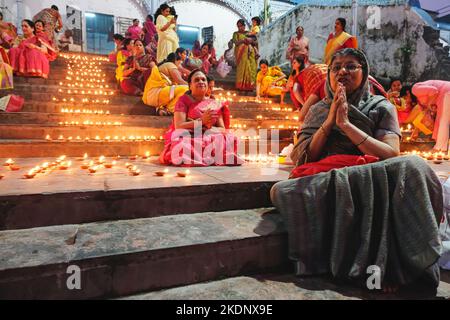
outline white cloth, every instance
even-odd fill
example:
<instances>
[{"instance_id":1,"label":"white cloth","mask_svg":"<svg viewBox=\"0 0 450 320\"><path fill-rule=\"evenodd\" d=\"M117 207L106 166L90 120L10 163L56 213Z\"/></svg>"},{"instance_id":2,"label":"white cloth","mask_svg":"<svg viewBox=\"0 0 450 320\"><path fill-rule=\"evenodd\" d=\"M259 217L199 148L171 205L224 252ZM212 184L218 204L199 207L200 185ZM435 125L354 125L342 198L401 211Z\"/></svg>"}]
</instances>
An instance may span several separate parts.
<instances>
[{"instance_id":1,"label":"white cloth","mask_svg":"<svg viewBox=\"0 0 450 320\"><path fill-rule=\"evenodd\" d=\"M159 63L166 59L169 54L176 51L179 46L179 39L177 34L175 30L176 26L172 24L164 31L160 30L168 23L172 16L164 17L163 15L159 15L156 21L156 27L158 35L157 56L157 62Z\"/></svg>"}]
</instances>

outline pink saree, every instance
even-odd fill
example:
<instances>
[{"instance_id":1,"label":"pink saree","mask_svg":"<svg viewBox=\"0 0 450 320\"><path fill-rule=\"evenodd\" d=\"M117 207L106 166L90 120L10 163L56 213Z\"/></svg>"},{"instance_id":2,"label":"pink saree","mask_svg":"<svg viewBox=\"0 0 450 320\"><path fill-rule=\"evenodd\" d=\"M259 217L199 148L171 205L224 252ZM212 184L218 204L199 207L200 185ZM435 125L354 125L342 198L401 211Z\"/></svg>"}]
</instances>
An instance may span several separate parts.
<instances>
[{"instance_id":1,"label":"pink saree","mask_svg":"<svg viewBox=\"0 0 450 320\"><path fill-rule=\"evenodd\" d=\"M32 48L28 48L27 45L32 44L38 46L41 44L39 39L35 36L29 38L22 41L18 47L11 48L8 53L11 65L15 73L20 76L31 77L37 77L48 78L50 70L49 61L44 53L36 49Z\"/></svg>"},{"instance_id":2,"label":"pink saree","mask_svg":"<svg viewBox=\"0 0 450 320\"><path fill-rule=\"evenodd\" d=\"M237 153L238 145L239 142L237 137L231 133L226 131L222 132L215 132L203 129L199 132L193 132L193 130L176 130L173 122L165 137L165 147L160 156L160 162L165 165L186 166L233 166L240 165L244 162ZM200 102L195 101L190 95L186 94L180 98L175 107L175 112L181 112L186 113L188 119L194 120L201 118L202 114L208 109L212 110L214 122L213 126L217 125L220 117L226 118L229 114L221 102L211 99L207 99ZM225 123L229 123L229 119L223 119Z\"/></svg>"}]
</instances>

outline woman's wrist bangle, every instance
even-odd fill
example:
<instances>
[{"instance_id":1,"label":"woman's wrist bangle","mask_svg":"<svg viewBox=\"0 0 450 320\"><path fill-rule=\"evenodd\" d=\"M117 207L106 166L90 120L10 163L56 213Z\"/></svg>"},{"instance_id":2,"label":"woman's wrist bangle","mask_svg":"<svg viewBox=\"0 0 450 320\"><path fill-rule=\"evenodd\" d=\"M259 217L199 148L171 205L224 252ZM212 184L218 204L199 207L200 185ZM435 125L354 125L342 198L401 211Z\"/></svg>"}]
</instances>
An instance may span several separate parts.
<instances>
[{"instance_id":1,"label":"woman's wrist bangle","mask_svg":"<svg viewBox=\"0 0 450 320\"><path fill-rule=\"evenodd\" d=\"M355 146L358 147L368 140L368 138L371 136L367 135L360 143Z\"/></svg>"}]
</instances>

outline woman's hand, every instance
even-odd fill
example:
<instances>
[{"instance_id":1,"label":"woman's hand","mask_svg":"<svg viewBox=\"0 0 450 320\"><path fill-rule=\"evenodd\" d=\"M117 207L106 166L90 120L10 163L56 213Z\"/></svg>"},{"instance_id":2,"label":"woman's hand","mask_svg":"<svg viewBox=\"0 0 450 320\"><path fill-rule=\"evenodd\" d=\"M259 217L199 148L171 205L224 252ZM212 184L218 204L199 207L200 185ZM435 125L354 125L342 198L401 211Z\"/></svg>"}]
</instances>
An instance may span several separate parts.
<instances>
[{"instance_id":1,"label":"woman's hand","mask_svg":"<svg viewBox=\"0 0 450 320\"><path fill-rule=\"evenodd\" d=\"M345 129L350 123L348 116L348 103L346 102L343 103L338 106L338 108L336 114L336 124L341 130Z\"/></svg>"},{"instance_id":2,"label":"woman's hand","mask_svg":"<svg viewBox=\"0 0 450 320\"><path fill-rule=\"evenodd\" d=\"M345 91L345 87L340 83L338 83L338 86L335 93L333 101L331 105L329 113L327 118L325 121L324 125L329 128L333 127L336 123L337 111L340 105L346 102Z\"/></svg>"},{"instance_id":3,"label":"woman's hand","mask_svg":"<svg viewBox=\"0 0 450 320\"><path fill-rule=\"evenodd\" d=\"M211 110L208 109L203 113L201 118L202 122L202 125L208 129L212 127L212 117Z\"/></svg>"}]
</instances>

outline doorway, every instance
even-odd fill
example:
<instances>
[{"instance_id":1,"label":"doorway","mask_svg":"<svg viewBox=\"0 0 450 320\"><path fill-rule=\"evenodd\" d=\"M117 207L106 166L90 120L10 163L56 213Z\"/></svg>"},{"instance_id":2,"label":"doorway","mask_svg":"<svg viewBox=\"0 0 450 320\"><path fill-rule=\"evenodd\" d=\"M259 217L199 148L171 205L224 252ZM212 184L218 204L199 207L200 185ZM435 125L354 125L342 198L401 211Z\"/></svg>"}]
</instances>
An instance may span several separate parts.
<instances>
[{"instance_id":1,"label":"doorway","mask_svg":"<svg viewBox=\"0 0 450 320\"><path fill-rule=\"evenodd\" d=\"M87 52L91 53L100 54L107 54L114 50L115 46L113 39L114 31L114 17L115 16L89 12L85 12L86 22L86 28L87 48Z\"/></svg>"}]
</instances>

